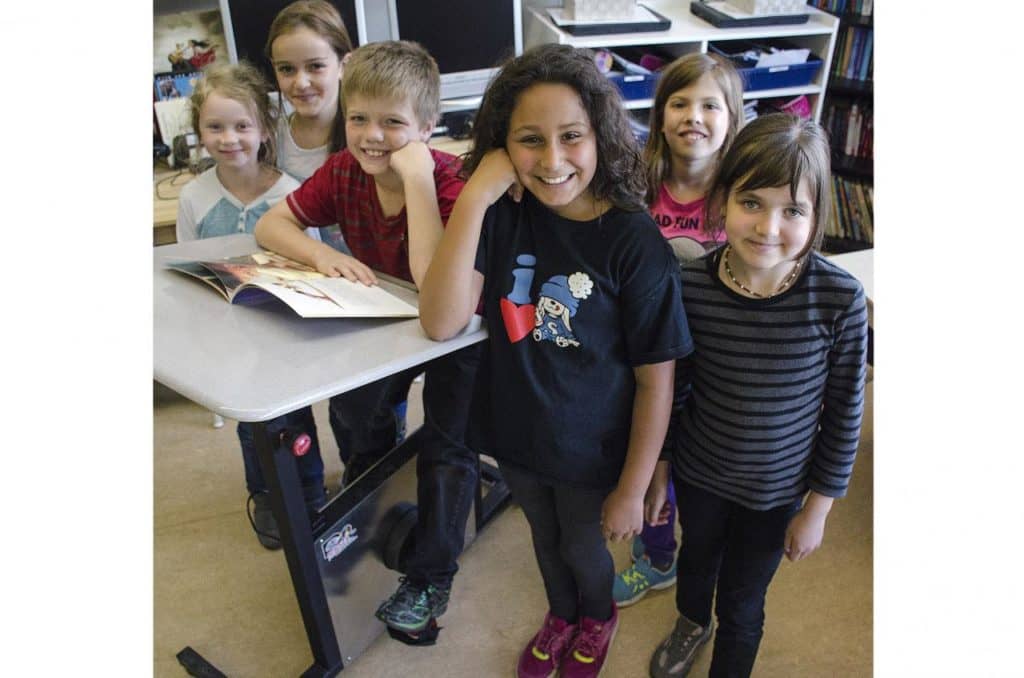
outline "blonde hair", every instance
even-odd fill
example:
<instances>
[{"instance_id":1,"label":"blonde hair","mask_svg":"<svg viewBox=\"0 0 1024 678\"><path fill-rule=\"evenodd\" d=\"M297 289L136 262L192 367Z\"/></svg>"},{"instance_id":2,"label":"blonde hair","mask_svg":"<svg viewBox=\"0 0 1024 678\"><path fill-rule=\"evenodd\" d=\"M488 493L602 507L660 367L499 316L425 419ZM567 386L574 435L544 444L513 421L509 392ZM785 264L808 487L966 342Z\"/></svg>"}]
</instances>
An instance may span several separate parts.
<instances>
[{"instance_id":1,"label":"blonde hair","mask_svg":"<svg viewBox=\"0 0 1024 678\"><path fill-rule=\"evenodd\" d=\"M338 10L326 0L297 0L281 10L276 16L270 26L264 52L268 60L273 63L272 48L273 42L279 37L300 28L306 28L322 38L336 54L340 62L354 49L351 39ZM345 147L344 117L341 113L342 107L340 102L329 142L329 152L333 153ZM283 110L283 96L279 91L278 98L279 108Z\"/></svg>"},{"instance_id":2,"label":"blonde hair","mask_svg":"<svg viewBox=\"0 0 1024 678\"><path fill-rule=\"evenodd\" d=\"M650 131L642 153L648 180L646 199L649 206L656 200L662 184L670 177L672 168L671 150L662 132L665 116L665 108L670 96L681 89L690 86L709 73L722 92L729 118L724 143L717 153L720 161L739 131L743 117L742 104L743 86L739 75L728 60L714 54L692 53L680 57L664 68L659 79L650 114Z\"/></svg>"},{"instance_id":3,"label":"blonde hair","mask_svg":"<svg viewBox=\"0 0 1024 678\"><path fill-rule=\"evenodd\" d=\"M269 102L269 86L264 76L251 64L243 60L236 64L223 63L217 62L203 69L202 76L197 81L189 100L192 127L198 135L200 131L200 111L210 95L215 93L238 102L247 108L253 116L260 128L261 136L267 137L261 144L258 154L259 161L273 166L276 162L276 141L275 137L276 115Z\"/></svg>"},{"instance_id":4,"label":"blonde hair","mask_svg":"<svg viewBox=\"0 0 1024 678\"><path fill-rule=\"evenodd\" d=\"M353 51L345 65L342 81L342 91L344 101L355 95L371 98L404 99L410 103L420 125L432 127L438 120L440 108L440 74L435 60L420 44L410 41L383 41L364 45Z\"/></svg>"},{"instance_id":5,"label":"blonde hair","mask_svg":"<svg viewBox=\"0 0 1024 678\"><path fill-rule=\"evenodd\" d=\"M831 216L831 188L830 151L826 133L816 122L785 113L776 113L758 117L743 128L719 165L705 204L705 230L709 233L716 233L724 227L724 208L731 192L788 186L794 202L802 179L807 180L813 204L813 225L808 241L797 258L819 247Z\"/></svg>"}]
</instances>

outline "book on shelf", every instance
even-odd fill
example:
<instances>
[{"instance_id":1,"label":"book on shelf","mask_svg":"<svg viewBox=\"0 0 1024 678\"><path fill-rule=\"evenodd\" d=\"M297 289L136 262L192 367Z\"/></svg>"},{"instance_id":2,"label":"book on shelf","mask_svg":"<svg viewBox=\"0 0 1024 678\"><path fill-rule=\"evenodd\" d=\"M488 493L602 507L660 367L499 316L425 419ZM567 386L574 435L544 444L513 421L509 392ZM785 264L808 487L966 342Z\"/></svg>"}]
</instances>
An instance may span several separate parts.
<instances>
[{"instance_id":1,"label":"book on shelf","mask_svg":"<svg viewBox=\"0 0 1024 678\"><path fill-rule=\"evenodd\" d=\"M326 276L309 267L272 252L263 252L211 261L176 261L167 263L167 268L200 280L219 292L230 304L255 305L278 299L304 318L406 318L418 316L418 308L401 297L410 297L409 283L378 274L379 285L369 286L340 277L334 278Z\"/></svg>"},{"instance_id":2,"label":"book on shelf","mask_svg":"<svg viewBox=\"0 0 1024 678\"><path fill-rule=\"evenodd\" d=\"M862 45L864 38L864 31L854 27L847 29L851 34L851 43L849 58L846 63L843 77L847 79L854 79L854 74L859 71L859 60L861 55Z\"/></svg>"},{"instance_id":3,"label":"book on shelf","mask_svg":"<svg viewBox=\"0 0 1024 678\"><path fill-rule=\"evenodd\" d=\"M855 78L863 82L871 79L872 69L871 70L873 43L873 29L866 32L865 44L863 49L862 62Z\"/></svg>"},{"instance_id":4,"label":"book on shelf","mask_svg":"<svg viewBox=\"0 0 1024 678\"><path fill-rule=\"evenodd\" d=\"M834 175L830 186L833 203L831 212L832 222L826 232L826 236L869 244L873 244L873 230L871 186L863 182L850 180Z\"/></svg>"}]
</instances>

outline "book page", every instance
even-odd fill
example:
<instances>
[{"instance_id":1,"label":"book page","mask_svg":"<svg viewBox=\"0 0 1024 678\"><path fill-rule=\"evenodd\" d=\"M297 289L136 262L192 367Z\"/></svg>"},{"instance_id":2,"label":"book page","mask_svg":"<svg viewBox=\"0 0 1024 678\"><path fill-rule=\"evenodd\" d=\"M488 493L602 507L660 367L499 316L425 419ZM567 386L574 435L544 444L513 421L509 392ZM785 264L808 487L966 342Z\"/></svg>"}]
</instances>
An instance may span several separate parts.
<instances>
[{"instance_id":1,"label":"book page","mask_svg":"<svg viewBox=\"0 0 1024 678\"><path fill-rule=\"evenodd\" d=\"M384 282L375 286L367 286L358 282L351 282L344 278L324 278L304 282L327 296L342 309L343 313L339 314L348 317L418 317L418 309L386 290Z\"/></svg>"}]
</instances>

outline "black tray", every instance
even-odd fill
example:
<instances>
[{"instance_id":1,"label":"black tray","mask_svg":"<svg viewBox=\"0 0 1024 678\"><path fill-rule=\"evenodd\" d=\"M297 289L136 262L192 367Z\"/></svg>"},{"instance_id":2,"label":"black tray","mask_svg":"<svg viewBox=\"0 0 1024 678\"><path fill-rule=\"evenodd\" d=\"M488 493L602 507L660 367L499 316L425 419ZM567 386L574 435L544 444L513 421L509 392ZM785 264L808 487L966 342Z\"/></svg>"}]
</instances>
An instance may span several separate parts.
<instances>
[{"instance_id":1,"label":"black tray","mask_svg":"<svg viewBox=\"0 0 1024 678\"><path fill-rule=\"evenodd\" d=\"M808 22L810 14L769 15L738 19L721 12L702 0L693 0L690 5L691 13L718 28L729 28L755 26L783 25L802 24Z\"/></svg>"},{"instance_id":2,"label":"black tray","mask_svg":"<svg viewBox=\"0 0 1024 678\"><path fill-rule=\"evenodd\" d=\"M671 28L671 20L641 3L640 5L656 18L647 21L631 22L604 22L585 24L587 23L563 23L548 11L549 18L558 29L575 36L588 36L623 33L662 31Z\"/></svg>"}]
</instances>

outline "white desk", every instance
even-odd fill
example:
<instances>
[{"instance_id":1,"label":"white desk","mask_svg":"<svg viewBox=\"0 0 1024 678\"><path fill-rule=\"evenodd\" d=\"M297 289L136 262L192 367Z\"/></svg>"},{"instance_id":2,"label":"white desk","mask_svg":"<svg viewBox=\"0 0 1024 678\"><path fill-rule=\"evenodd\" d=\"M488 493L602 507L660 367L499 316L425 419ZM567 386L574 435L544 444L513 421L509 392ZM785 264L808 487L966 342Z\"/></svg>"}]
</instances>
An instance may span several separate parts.
<instances>
[{"instance_id":1,"label":"white desk","mask_svg":"<svg viewBox=\"0 0 1024 678\"><path fill-rule=\"evenodd\" d=\"M417 320L303 319L282 304L273 303L252 307L230 305L208 285L162 267L167 259L213 259L250 253L258 249L251 235L234 235L154 248L154 378L184 396L225 417L257 423L256 445L314 662L302 675L323 678L337 675L343 668L339 645L315 553L311 524L306 512L297 471L288 450L267 435L262 422L483 340L486 336L477 316L465 332L443 344L426 338ZM406 300L415 301L415 293L409 292ZM193 652L193 661L205 661Z\"/></svg>"},{"instance_id":2,"label":"white desk","mask_svg":"<svg viewBox=\"0 0 1024 678\"><path fill-rule=\"evenodd\" d=\"M830 256L828 259L846 270L859 280L863 286L865 291L867 311L868 315L869 333L868 363L873 366L873 302L874 298L873 255L873 249L868 249Z\"/></svg>"},{"instance_id":3,"label":"white desk","mask_svg":"<svg viewBox=\"0 0 1024 678\"><path fill-rule=\"evenodd\" d=\"M847 253L829 256L829 260L848 271L861 282L864 287L866 296L870 303L873 303L874 296L873 273L873 249L866 249Z\"/></svg>"},{"instance_id":4,"label":"white desk","mask_svg":"<svg viewBox=\"0 0 1024 678\"><path fill-rule=\"evenodd\" d=\"M214 259L251 253L259 249L251 235L240 234L154 248L154 378L184 396L225 417L247 422L263 422L483 340L486 336L477 316L466 331L445 343L427 339L417 319L394 320L374 319L303 319L282 304L273 303L254 307L231 305L208 285L162 267L165 261L176 259ZM403 298L415 304L416 293L409 291Z\"/></svg>"}]
</instances>

